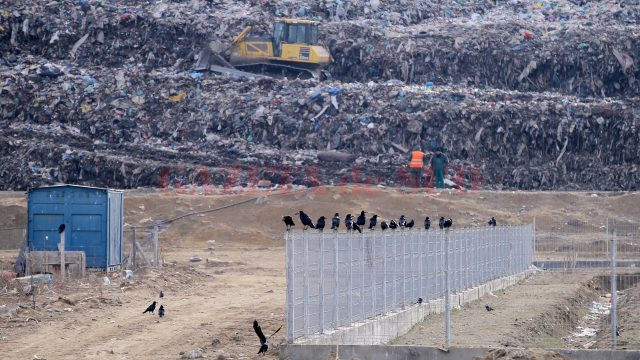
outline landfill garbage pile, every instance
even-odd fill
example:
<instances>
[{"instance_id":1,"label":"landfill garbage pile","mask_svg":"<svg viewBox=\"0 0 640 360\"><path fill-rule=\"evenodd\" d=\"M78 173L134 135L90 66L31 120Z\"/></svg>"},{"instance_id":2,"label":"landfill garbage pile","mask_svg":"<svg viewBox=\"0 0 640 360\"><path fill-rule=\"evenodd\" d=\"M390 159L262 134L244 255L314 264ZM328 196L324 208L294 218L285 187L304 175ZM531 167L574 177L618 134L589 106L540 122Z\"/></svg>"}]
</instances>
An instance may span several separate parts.
<instances>
[{"instance_id":1,"label":"landfill garbage pile","mask_svg":"<svg viewBox=\"0 0 640 360\"><path fill-rule=\"evenodd\" d=\"M364 82L397 79L412 83L459 84L525 91L553 91L584 96L637 96L640 90L637 81L640 71L632 56L640 51L637 25L640 21L640 6L633 6L633 1L584 2L585 7L568 0L551 2L511 1L498 7L486 1L470 1L450 4L410 1L353 1L339 6L333 1L232 1L158 2L154 1L102 2L79 1L36 1L35 5L19 2L4 10L0 19L0 50L7 55L6 63L13 65L30 55L82 66L124 67L143 63L146 70L166 66L181 72L192 67L201 49L211 42L227 43L247 25L253 25L259 33L268 34L274 18L280 16L309 17L325 21L321 30L321 39L329 48L335 61L329 68L334 80ZM347 8L336 17L334 6Z\"/></svg>"},{"instance_id":2,"label":"landfill garbage pile","mask_svg":"<svg viewBox=\"0 0 640 360\"><path fill-rule=\"evenodd\" d=\"M398 171L407 161L407 151L418 146L428 149L434 142L446 148L453 165L466 164L481 169L485 186L528 189L636 189L640 176L637 166L640 150L637 146L639 100L584 99L548 93L525 93L452 86L406 86L399 80L383 83L351 84L279 79L235 80L211 74L169 72L114 74L109 71L82 75L60 69L60 76L37 75L42 66L37 64L2 77L2 164L0 168L0 180L4 189L22 189L44 183L63 181L122 187L158 186L159 174L165 167L184 166L185 176L193 178L200 166L209 166L213 184L222 185L225 177L217 171L221 166L235 164L316 166L319 170L314 179L296 179L298 183L338 183L352 167L361 165L363 173L381 178L387 184L403 184ZM318 158L318 151L335 150L354 155L354 159L337 167Z\"/></svg>"},{"instance_id":3,"label":"landfill garbage pile","mask_svg":"<svg viewBox=\"0 0 640 360\"><path fill-rule=\"evenodd\" d=\"M286 0L141 1L41 0L29 2L0 2L0 190L15 190L62 182L122 188L207 183L218 185L228 184L231 172L240 186L252 181L248 172L231 166L290 167L284 171L259 170L259 176L276 184L316 185L371 180L388 185L406 185L408 150L444 146L452 165L467 165L481 170L484 188L633 190L638 188L638 67L635 62L639 52L637 31L640 9L633 1L569 1L542 2L513 0L495 5L489 1L442 2L428 1L336 1ZM227 42L249 24L268 34L272 20L280 15L324 20L320 35L336 61L328 68L334 78L325 82L283 78L248 80L191 70L200 48L211 41ZM449 171L450 178L470 184L469 176Z\"/></svg>"}]
</instances>

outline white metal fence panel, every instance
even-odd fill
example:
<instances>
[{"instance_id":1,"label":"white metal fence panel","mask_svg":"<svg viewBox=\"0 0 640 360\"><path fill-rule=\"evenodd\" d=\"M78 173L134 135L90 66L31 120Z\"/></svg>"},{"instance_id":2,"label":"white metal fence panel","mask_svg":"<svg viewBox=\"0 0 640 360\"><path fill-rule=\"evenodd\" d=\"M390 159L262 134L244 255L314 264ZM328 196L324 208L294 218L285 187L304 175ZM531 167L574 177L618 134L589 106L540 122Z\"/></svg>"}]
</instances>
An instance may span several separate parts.
<instances>
[{"instance_id":1,"label":"white metal fence panel","mask_svg":"<svg viewBox=\"0 0 640 360\"><path fill-rule=\"evenodd\" d=\"M451 291L455 293L500 277L524 271L533 261L534 229L531 225L454 229L447 234L442 231L407 230L367 231L358 233L303 231L289 231L286 235L287 295L287 339L291 341L302 336L319 333L365 320L414 303L420 298L427 301L443 297L445 290L445 258L444 237L449 236L449 283Z\"/></svg>"}]
</instances>

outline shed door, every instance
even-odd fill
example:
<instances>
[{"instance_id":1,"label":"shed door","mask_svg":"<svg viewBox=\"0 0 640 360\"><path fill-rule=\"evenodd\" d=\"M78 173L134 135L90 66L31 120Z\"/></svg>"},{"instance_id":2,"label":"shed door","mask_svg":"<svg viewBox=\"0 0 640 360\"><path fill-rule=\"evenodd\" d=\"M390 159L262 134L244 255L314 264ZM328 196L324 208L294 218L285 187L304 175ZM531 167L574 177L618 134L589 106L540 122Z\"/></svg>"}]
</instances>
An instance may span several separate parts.
<instances>
[{"instance_id":1,"label":"shed door","mask_svg":"<svg viewBox=\"0 0 640 360\"><path fill-rule=\"evenodd\" d=\"M108 266L121 265L122 251L121 247L122 241L122 235L123 227L122 229L123 209L123 193L109 193L109 202L108 241L108 253L109 251L108 262Z\"/></svg>"}]
</instances>

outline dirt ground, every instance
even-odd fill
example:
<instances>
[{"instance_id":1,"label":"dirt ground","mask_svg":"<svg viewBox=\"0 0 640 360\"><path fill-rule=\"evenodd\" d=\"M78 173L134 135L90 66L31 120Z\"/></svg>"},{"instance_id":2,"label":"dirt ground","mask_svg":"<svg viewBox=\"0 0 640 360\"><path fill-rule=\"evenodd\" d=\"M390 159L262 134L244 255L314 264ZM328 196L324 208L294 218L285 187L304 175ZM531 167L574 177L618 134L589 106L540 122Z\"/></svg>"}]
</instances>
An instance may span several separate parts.
<instances>
[{"instance_id":1,"label":"dirt ground","mask_svg":"<svg viewBox=\"0 0 640 360\"><path fill-rule=\"evenodd\" d=\"M316 218L321 215L355 213L364 209L388 219L403 213L420 224L424 215L453 217L455 226L482 226L492 215L501 223L529 223L535 215L537 223L553 223L562 228L568 219L576 219L600 228L605 217L621 213L636 220L640 214L638 193L546 193L524 192L478 192L471 194L409 194L393 189L326 188L302 194L261 196L255 201L218 211L185 218L175 222L160 236L162 268L138 270L132 280L123 280L118 273L109 274L110 285L103 285L104 273L92 274L83 280L38 287L36 294L36 308L32 310L32 298L22 295L22 288L11 281L0 285L0 305L19 306L15 317L0 316L0 347L7 359L32 359L36 355L49 359L85 358L90 359L179 359L182 353L199 348L208 359L257 359L258 341L251 327L252 320L257 319L267 334L284 324L285 284L283 231L281 216L302 209ZM542 306L579 288L568 280L556 287L543 274L530 279L523 289L512 288L490 301L497 311L487 314L480 305L455 313L454 318L466 329L454 330L454 338L467 333L467 345L503 344L511 332L523 328L540 314ZM255 197L251 195L206 196L161 194L153 191L130 191L125 194L125 224L130 225L147 225L158 219L166 219L189 212L211 209ZM26 207L24 193L0 193L1 225L6 226L24 226ZM151 301L157 300L161 288L166 296L160 302L167 308L164 319L141 313ZM0 270L9 269L17 251L1 251ZM278 358L277 344L284 342L284 327L272 340L273 345L266 358ZM494 337L480 329L488 323L501 328ZM202 262L190 262L189 258L195 255L202 258ZM509 320L498 315L506 312L514 314ZM578 275L573 275L576 283L584 279ZM522 296L516 303L507 300Z\"/></svg>"}]
</instances>

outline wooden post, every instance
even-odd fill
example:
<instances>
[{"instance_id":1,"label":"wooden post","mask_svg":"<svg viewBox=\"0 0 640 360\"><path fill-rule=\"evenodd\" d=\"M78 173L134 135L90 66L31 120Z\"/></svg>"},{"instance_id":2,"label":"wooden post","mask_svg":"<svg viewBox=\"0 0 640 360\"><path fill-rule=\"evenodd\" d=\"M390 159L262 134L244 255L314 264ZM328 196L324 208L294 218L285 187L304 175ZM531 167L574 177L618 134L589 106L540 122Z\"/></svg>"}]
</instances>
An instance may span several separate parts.
<instances>
[{"instance_id":1,"label":"wooden post","mask_svg":"<svg viewBox=\"0 0 640 360\"><path fill-rule=\"evenodd\" d=\"M60 234L60 242L59 246L60 256L60 270L61 278L64 282L66 273L65 254L65 230L63 230Z\"/></svg>"},{"instance_id":2,"label":"wooden post","mask_svg":"<svg viewBox=\"0 0 640 360\"><path fill-rule=\"evenodd\" d=\"M158 260L158 225L154 225L153 234L153 264L156 268L159 267Z\"/></svg>"},{"instance_id":3,"label":"wooden post","mask_svg":"<svg viewBox=\"0 0 640 360\"><path fill-rule=\"evenodd\" d=\"M134 269L136 268L136 229L134 228L132 228L132 245L131 268Z\"/></svg>"}]
</instances>

